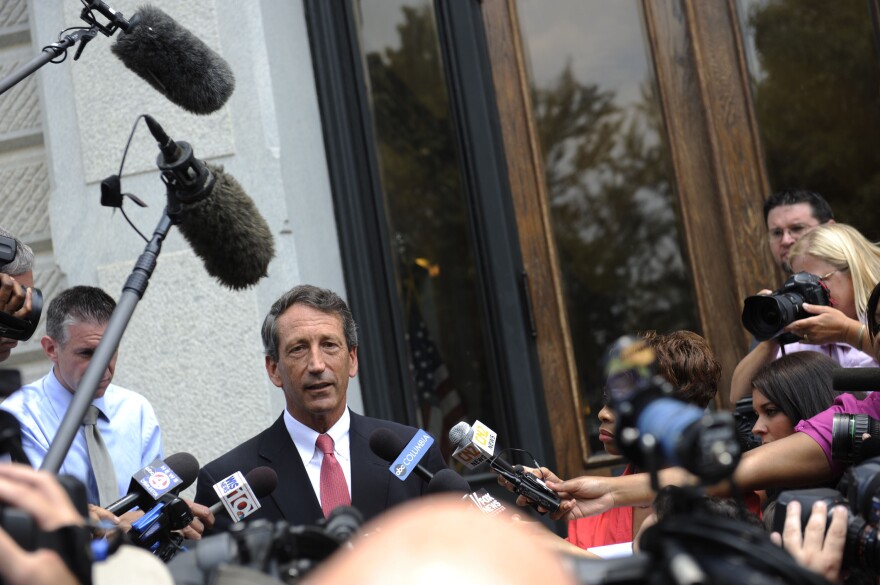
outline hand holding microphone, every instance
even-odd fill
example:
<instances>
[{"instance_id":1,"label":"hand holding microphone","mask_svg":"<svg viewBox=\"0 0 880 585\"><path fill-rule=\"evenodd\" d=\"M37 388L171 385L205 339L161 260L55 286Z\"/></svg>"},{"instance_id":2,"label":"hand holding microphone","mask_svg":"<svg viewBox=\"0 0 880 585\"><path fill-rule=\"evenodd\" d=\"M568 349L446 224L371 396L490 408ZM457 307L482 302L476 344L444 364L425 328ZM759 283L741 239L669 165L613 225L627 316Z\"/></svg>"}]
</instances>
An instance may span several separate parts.
<instances>
[{"instance_id":1,"label":"hand holding microphone","mask_svg":"<svg viewBox=\"0 0 880 585\"><path fill-rule=\"evenodd\" d=\"M449 431L450 442L456 447L453 457L472 468L488 461L491 468L503 478L509 485L508 489L525 498L534 509L540 513L550 512L555 513L560 508L560 498L554 491L547 487L542 479L528 472L520 465L513 466L493 453L498 435L479 421L475 421L473 428L462 420Z\"/></svg>"}]
</instances>

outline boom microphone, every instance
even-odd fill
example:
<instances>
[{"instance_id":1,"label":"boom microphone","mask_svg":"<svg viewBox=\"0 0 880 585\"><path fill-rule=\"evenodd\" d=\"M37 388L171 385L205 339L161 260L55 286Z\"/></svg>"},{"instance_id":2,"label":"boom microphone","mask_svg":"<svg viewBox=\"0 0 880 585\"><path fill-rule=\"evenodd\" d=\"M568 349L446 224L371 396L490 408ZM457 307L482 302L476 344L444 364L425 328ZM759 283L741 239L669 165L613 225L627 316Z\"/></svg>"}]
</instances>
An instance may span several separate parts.
<instances>
[{"instance_id":1,"label":"boom microphone","mask_svg":"<svg viewBox=\"0 0 880 585\"><path fill-rule=\"evenodd\" d=\"M192 148L188 143L173 141L152 116L144 116L148 127L158 143L161 151L157 163L168 190L168 214L205 265L206 270L223 285L231 289L243 289L255 284L268 273L268 266L274 255L274 241L268 225L239 183L220 166L208 164L194 157Z\"/></svg>"},{"instance_id":2,"label":"boom microphone","mask_svg":"<svg viewBox=\"0 0 880 585\"><path fill-rule=\"evenodd\" d=\"M145 475L144 471L152 467L151 465L140 471L133 476L129 489L129 494L109 505L106 509L117 516L137 507L144 509L150 508L154 505L157 498L150 493L139 480L140 476ZM198 462L194 456L188 453L182 452L173 454L166 458L165 464L180 480L179 484L169 491L177 493L189 487L195 480L198 474L199 468Z\"/></svg>"},{"instance_id":3,"label":"boom microphone","mask_svg":"<svg viewBox=\"0 0 880 585\"><path fill-rule=\"evenodd\" d=\"M175 104L195 114L209 114L221 108L232 94L235 86L234 76L227 62L197 37L161 10L149 5L141 6L129 22L127 30L121 31L111 49L124 65L143 79Z\"/></svg>"},{"instance_id":4,"label":"boom microphone","mask_svg":"<svg viewBox=\"0 0 880 585\"><path fill-rule=\"evenodd\" d=\"M253 469L245 475L243 484L234 488L239 488L237 497L233 495L226 498L238 513L234 516L230 514L233 521L239 521L254 511L259 508L259 499L269 496L276 489L278 482L278 475L271 467L261 466ZM226 508L222 496L220 500L209 508L215 516Z\"/></svg>"},{"instance_id":5,"label":"boom microphone","mask_svg":"<svg viewBox=\"0 0 880 585\"><path fill-rule=\"evenodd\" d=\"M833 390L842 392L851 391L875 391L880 390L880 368L872 367L864 368L838 368L832 371L832 386Z\"/></svg>"}]
</instances>

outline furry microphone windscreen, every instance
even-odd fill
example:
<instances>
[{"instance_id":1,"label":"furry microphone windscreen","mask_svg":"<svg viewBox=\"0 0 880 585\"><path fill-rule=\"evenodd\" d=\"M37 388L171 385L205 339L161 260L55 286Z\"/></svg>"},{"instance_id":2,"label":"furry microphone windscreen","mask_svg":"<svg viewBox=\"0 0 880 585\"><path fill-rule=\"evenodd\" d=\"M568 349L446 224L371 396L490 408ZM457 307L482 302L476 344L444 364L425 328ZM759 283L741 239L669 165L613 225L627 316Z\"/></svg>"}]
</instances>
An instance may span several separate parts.
<instances>
[{"instance_id":1,"label":"furry microphone windscreen","mask_svg":"<svg viewBox=\"0 0 880 585\"><path fill-rule=\"evenodd\" d=\"M132 27L127 34L121 31L111 49L124 65L141 77L175 104L195 114L209 114L221 108L232 94L235 86L234 76L227 62L197 37L161 10L149 5L141 6L132 19Z\"/></svg>"},{"instance_id":2,"label":"furry microphone windscreen","mask_svg":"<svg viewBox=\"0 0 880 585\"><path fill-rule=\"evenodd\" d=\"M268 225L253 202L238 182L220 166L206 163L211 172L215 174L216 182L211 192L204 200L191 204L183 204L175 217L175 223L196 254L202 259L207 271L221 283L231 289L244 289L257 283L268 271L268 266L274 255L274 240Z\"/></svg>"}]
</instances>

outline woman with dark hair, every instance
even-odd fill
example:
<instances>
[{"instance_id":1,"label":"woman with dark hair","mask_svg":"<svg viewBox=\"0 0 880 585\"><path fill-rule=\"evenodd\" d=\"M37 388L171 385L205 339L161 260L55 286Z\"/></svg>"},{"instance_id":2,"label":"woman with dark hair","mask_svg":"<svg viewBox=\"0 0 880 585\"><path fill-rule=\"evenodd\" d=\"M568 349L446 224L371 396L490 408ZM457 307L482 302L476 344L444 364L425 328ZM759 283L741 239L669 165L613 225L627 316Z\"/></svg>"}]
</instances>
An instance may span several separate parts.
<instances>
[{"instance_id":1,"label":"woman with dark hair","mask_svg":"<svg viewBox=\"0 0 880 585\"><path fill-rule=\"evenodd\" d=\"M758 418L751 433L761 438L763 444L794 434L794 426L800 421L808 419L830 407L838 395L832 388L832 372L841 366L829 357L817 352L795 352L781 357L777 360L764 365L752 380L752 401ZM858 398L863 398L863 393L853 393Z\"/></svg>"}]
</instances>

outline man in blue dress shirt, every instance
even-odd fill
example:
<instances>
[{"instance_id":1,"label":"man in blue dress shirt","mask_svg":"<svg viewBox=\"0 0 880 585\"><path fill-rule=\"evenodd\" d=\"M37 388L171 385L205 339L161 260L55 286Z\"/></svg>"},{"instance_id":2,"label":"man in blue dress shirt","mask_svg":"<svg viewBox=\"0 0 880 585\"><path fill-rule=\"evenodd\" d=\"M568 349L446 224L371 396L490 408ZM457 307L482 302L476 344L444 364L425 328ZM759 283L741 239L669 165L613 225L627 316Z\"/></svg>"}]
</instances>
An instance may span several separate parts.
<instances>
[{"instance_id":1,"label":"man in blue dress shirt","mask_svg":"<svg viewBox=\"0 0 880 585\"><path fill-rule=\"evenodd\" d=\"M77 285L60 293L49 305L47 312L46 333L41 342L44 351L54 365L46 376L21 388L0 404L0 408L11 412L21 423L23 448L33 466L41 465L93 354L99 343L115 306L115 301L100 288ZM118 494L109 501L99 501L97 482L90 461L84 428L79 430L59 472L79 478L86 485L89 503L105 506L126 494L133 474L163 455L161 434L153 408L143 396L112 383L116 360L115 354L99 384L93 404L99 411L97 427L110 455L118 484Z\"/></svg>"}]
</instances>

